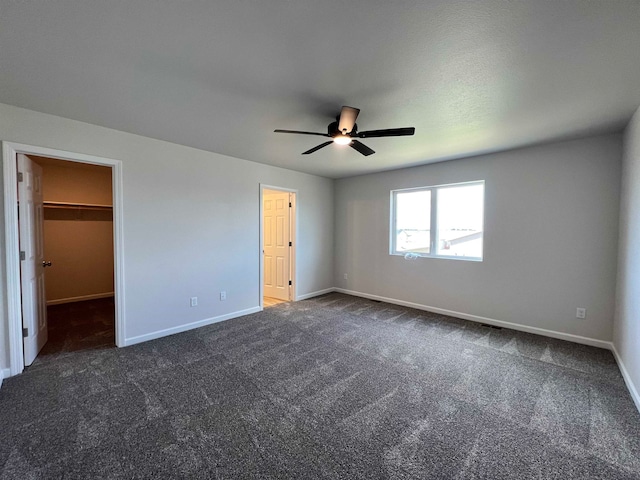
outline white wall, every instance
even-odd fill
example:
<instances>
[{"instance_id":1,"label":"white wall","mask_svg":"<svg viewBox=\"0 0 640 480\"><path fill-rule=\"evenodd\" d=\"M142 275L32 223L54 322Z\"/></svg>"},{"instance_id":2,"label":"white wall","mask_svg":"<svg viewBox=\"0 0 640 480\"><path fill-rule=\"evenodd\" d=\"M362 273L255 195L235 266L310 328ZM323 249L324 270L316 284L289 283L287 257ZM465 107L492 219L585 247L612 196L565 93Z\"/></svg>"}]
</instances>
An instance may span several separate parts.
<instances>
[{"instance_id":1,"label":"white wall","mask_svg":"<svg viewBox=\"0 0 640 480\"><path fill-rule=\"evenodd\" d=\"M507 322L605 341L611 341L614 306L622 138L618 134L545 145L429 165L338 180L336 184L336 236L335 285L344 289ZM484 262L422 258L410 261L389 254L389 227L390 190L402 188L470 181L485 179L485 211ZM576 306L587 308L587 319L575 319Z\"/></svg>"},{"instance_id":2,"label":"white wall","mask_svg":"<svg viewBox=\"0 0 640 480\"><path fill-rule=\"evenodd\" d=\"M640 108L626 129L624 140L620 217L620 232L616 313L614 327L614 344L618 359L637 406L640 410L640 246Z\"/></svg>"},{"instance_id":3,"label":"white wall","mask_svg":"<svg viewBox=\"0 0 640 480\"><path fill-rule=\"evenodd\" d=\"M259 183L298 189L299 238L298 245L298 296L333 287L333 265L326 260L333 257L333 180L229 157L10 106L0 104L0 139L15 142L117 159L123 162L124 190L124 263L126 338L131 339L167 329L256 307L259 303ZM6 304L3 300L0 336L5 343L4 358L0 359L0 367L7 365L6 331L7 325ZM190 296L199 296L199 307L189 308ZM4 236L0 245L0 261L4 272ZM6 282L3 272L1 296L6 299ZM222 290L227 291L227 300L221 303L218 294Z\"/></svg>"}]
</instances>

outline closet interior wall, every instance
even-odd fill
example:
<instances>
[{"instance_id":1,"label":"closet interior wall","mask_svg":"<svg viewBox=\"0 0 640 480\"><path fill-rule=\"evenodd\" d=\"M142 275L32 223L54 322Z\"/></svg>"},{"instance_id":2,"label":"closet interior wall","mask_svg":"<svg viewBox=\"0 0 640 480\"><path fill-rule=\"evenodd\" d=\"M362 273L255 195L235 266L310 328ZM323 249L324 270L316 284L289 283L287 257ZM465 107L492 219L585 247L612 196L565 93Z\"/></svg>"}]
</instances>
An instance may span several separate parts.
<instances>
[{"instance_id":1,"label":"closet interior wall","mask_svg":"<svg viewBox=\"0 0 640 480\"><path fill-rule=\"evenodd\" d=\"M107 297L114 294L114 261L111 169L107 167L29 156L43 168L44 222L44 244L46 260L53 264L46 272L46 296L48 305Z\"/></svg>"}]
</instances>

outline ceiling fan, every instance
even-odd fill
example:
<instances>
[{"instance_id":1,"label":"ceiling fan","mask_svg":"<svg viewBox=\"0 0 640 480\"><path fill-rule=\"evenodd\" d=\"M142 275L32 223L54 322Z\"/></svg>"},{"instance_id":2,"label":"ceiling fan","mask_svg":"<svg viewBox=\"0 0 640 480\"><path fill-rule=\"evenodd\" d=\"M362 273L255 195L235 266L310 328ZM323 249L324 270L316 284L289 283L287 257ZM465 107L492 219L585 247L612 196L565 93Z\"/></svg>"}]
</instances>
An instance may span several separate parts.
<instances>
[{"instance_id":1,"label":"ceiling fan","mask_svg":"<svg viewBox=\"0 0 640 480\"><path fill-rule=\"evenodd\" d=\"M331 140L325 142L302 153L304 155L313 153L333 143L340 145L348 145L366 157L376 152L356 139L361 138L389 137L398 136L409 136L415 134L415 128L411 127L387 129L358 132L357 128L356 119L360 111L359 109L347 106L343 106L340 113L336 118L336 121L328 125L327 133L276 129L274 132L279 133L288 133L321 136L331 138Z\"/></svg>"}]
</instances>

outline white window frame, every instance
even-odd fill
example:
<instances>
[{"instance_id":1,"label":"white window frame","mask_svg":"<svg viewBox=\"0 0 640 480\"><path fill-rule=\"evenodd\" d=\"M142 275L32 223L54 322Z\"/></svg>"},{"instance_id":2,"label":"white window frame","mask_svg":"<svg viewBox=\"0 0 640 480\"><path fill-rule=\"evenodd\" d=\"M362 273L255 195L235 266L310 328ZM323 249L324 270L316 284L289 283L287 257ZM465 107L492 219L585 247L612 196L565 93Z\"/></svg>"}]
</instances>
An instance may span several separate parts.
<instances>
[{"instance_id":1,"label":"white window frame","mask_svg":"<svg viewBox=\"0 0 640 480\"><path fill-rule=\"evenodd\" d=\"M407 188L391 190L390 195L390 218L389 241L389 255L406 257L408 255L412 258L430 258L460 260L476 262L482 262L484 257L484 204L483 207L482 232L482 256L478 257L447 255L437 254L437 247L439 240L439 233L437 229L437 191L441 189L464 186L483 185L483 205L484 201L485 180L476 180L465 182L419 187ZM396 250L396 198L398 193L416 192L419 191L431 191L430 232L430 244L429 253L401 252Z\"/></svg>"}]
</instances>

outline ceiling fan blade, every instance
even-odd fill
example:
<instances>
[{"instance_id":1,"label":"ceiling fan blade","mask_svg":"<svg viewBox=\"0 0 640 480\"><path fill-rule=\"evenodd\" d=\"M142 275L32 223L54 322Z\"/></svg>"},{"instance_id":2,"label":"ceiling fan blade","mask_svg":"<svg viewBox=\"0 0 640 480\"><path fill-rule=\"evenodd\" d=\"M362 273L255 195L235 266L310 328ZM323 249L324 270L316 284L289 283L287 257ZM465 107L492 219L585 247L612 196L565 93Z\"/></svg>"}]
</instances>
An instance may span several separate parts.
<instances>
[{"instance_id":1,"label":"ceiling fan blade","mask_svg":"<svg viewBox=\"0 0 640 480\"><path fill-rule=\"evenodd\" d=\"M375 151L370 148L357 140L353 140L349 145L360 153L365 156L368 156L375 153Z\"/></svg>"},{"instance_id":2,"label":"ceiling fan blade","mask_svg":"<svg viewBox=\"0 0 640 480\"><path fill-rule=\"evenodd\" d=\"M388 137L397 136L407 136L414 135L415 131L415 127L407 127L403 128L386 129L378 130L374 130L359 132L357 133L357 137L360 138Z\"/></svg>"},{"instance_id":3,"label":"ceiling fan blade","mask_svg":"<svg viewBox=\"0 0 640 480\"><path fill-rule=\"evenodd\" d=\"M338 130L343 134L352 132L354 128L356 120L360 110L356 108L347 106L343 106L339 117L339 121Z\"/></svg>"},{"instance_id":4,"label":"ceiling fan blade","mask_svg":"<svg viewBox=\"0 0 640 480\"><path fill-rule=\"evenodd\" d=\"M314 132L300 131L278 129L274 130L275 133L283 133L298 134L313 135L320 136L329 137L329 135L325 133Z\"/></svg>"},{"instance_id":5,"label":"ceiling fan blade","mask_svg":"<svg viewBox=\"0 0 640 480\"><path fill-rule=\"evenodd\" d=\"M313 148L302 153L302 155L305 155L313 153L318 150L327 146L333 143L333 141L327 141L329 142L325 142Z\"/></svg>"}]
</instances>

